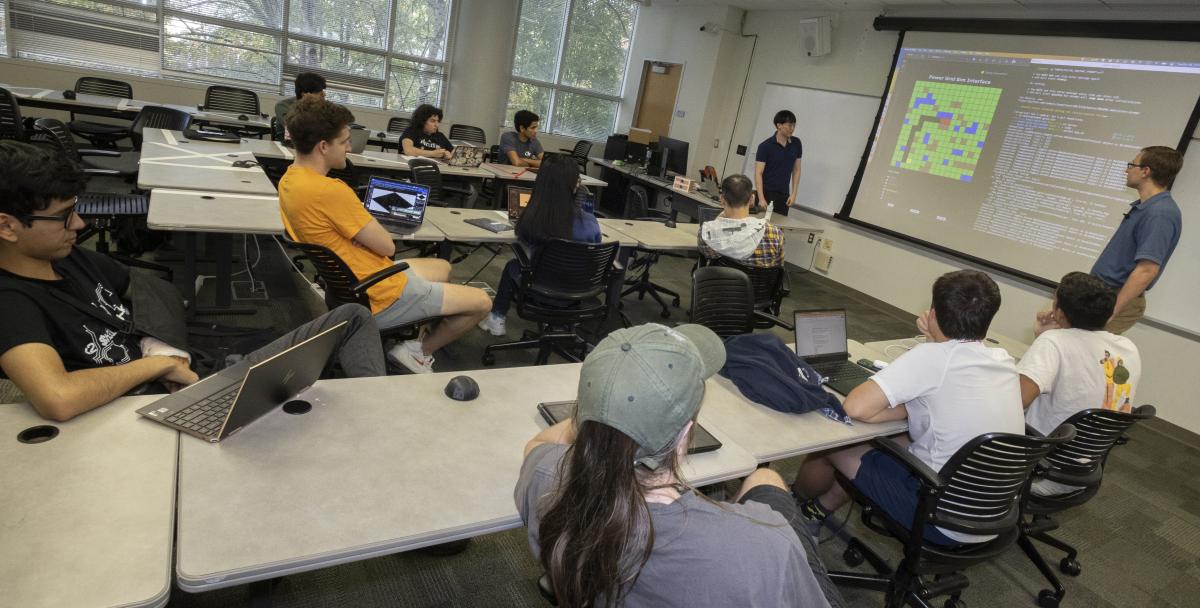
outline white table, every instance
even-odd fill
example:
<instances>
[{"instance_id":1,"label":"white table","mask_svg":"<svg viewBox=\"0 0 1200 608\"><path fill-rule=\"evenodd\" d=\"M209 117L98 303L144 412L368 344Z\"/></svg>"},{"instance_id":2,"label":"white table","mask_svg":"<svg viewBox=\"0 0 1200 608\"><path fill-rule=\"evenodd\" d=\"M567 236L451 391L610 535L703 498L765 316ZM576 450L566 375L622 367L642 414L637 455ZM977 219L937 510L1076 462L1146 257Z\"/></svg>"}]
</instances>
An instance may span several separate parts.
<instances>
[{"instance_id":1,"label":"white table","mask_svg":"<svg viewBox=\"0 0 1200 608\"><path fill-rule=\"evenodd\" d=\"M880 341L866 343L866 346L880 353L879 359L887 362L891 362L915 346L924 342L924 337L918 335L913 337L894 340ZM1018 361L1023 357L1029 346L1020 341L998 333L989 331L984 341L985 346L996 348L1002 348Z\"/></svg>"},{"instance_id":2,"label":"white table","mask_svg":"<svg viewBox=\"0 0 1200 608\"><path fill-rule=\"evenodd\" d=\"M126 397L62 423L44 421L26 404L0 404L0 549L0 601L5 606L38 607L164 606L170 593L178 432L135 415L135 410L159 396ZM41 444L18 443L18 432L39 425L51 425L60 431L57 436Z\"/></svg>"},{"instance_id":3,"label":"white table","mask_svg":"<svg viewBox=\"0 0 1200 608\"><path fill-rule=\"evenodd\" d=\"M425 222L433 224L442 233L448 241L463 243L514 243L518 241L514 230L507 230L500 232L494 232L466 222L469 219L484 219L509 222L507 211L438 207L427 207L426 211Z\"/></svg>"},{"instance_id":4,"label":"white table","mask_svg":"<svg viewBox=\"0 0 1200 608\"><path fill-rule=\"evenodd\" d=\"M242 138L239 145L239 150L251 152L255 157L276 160L285 160L290 161L294 159L294 150L285 146L280 142L271 140L247 138Z\"/></svg>"},{"instance_id":5,"label":"white table","mask_svg":"<svg viewBox=\"0 0 1200 608\"><path fill-rule=\"evenodd\" d=\"M452 401L441 390L455 373L323 381L300 395L314 405L311 412L296 417L276 410L218 445L182 437L180 469L177 582L186 591L204 591L316 569L519 527L520 521L512 496L522 460L523 445L545 426L535 408L539 402L575 399L580 364L469 371L481 387L480 397L470 402ZM696 485L744 476L755 469L755 460L718 428L708 427L725 444L720 450L687 458L684 475Z\"/></svg>"},{"instance_id":6,"label":"white table","mask_svg":"<svg viewBox=\"0 0 1200 608\"><path fill-rule=\"evenodd\" d=\"M502 181L519 182L532 182L536 180L537 175L536 171L521 167L516 167L511 165L487 162L480 165L481 168L490 172L493 176ZM602 188L607 186L607 182L586 175L581 175L581 184L586 187L598 187Z\"/></svg>"},{"instance_id":7,"label":"white table","mask_svg":"<svg viewBox=\"0 0 1200 608\"><path fill-rule=\"evenodd\" d=\"M644 249L657 251L666 250L673 250L694 251L698 249L698 224L678 224L674 227L667 227L664 223L645 220L619 219L604 218L599 220L602 229L621 232L629 237L638 241L638 246Z\"/></svg>"},{"instance_id":8,"label":"white table","mask_svg":"<svg viewBox=\"0 0 1200 608\"><path fill-rule=\"evenodd\" d=\"M357 168L368 167L376 167L387 170L409 172L410 168L409 162L417 157L408 156L391 152L365 151L360 154L349 154L348 156ZM441 161L436 161L442 175L448 176L481 179L489 179L495 176L491 172L478 167L474 168L453 166Z\"/></svg>"},{"instance_id":9,"label":"white table","mask_svg":"<svg viewBox=\"0 0 1200 608\"><path fill-rule=\"evenodd\" d=\"M256 165L248 167L234 167L233 163L239 161L255 161L253 152L242 149L240 144L189 140L180 132L161 129L146 129L139 163L138 186L143 189L165 188L228 192L246 194L274 195L276 190L262 169Z\"/></svg>"},{"instance_id":10,"label":"white table","mask_svg":"<svg viewBox=\"0 0 1200 608\"><path fill-rule=\"evenodd\" d=\"M132 119L144 106L163 106L191 114L194 120L229 126L245 127L266 132L270 132L270 119L259 115L245 115L248 119L243 121L238 118L241 114L235 112L201 111L195 106L188 106L81 93L76 94L74 99L64 98L62 90L33 87L11 86L2 83L0 86L7 89L17 97L22 106L39 107L68 111L78 113Z\"/></svg>"}]
</instances>

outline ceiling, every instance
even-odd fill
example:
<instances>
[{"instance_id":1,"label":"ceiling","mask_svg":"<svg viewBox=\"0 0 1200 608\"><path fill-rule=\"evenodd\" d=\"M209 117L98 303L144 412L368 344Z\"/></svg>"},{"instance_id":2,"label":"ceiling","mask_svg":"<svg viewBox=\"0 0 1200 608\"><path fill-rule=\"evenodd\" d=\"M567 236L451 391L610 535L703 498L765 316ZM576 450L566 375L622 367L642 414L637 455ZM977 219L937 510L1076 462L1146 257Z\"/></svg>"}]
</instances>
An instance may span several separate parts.
<instances>
[{"instance_id":1,"label":"ceiling","mask_svg":"<svg viewBox=\"0 0 1200 608\"><path fill-rule=\"evenodd\" d=\"M732 6L746 10L781 10L788 9L811 10L882 10L893 8L980 7L1052 9L1072 8L1077 9L1119 9L1177 7L1191 7L1200 8L1200 0L722 0L652 0L652 6Z\"/></svg>"}]
</instances>

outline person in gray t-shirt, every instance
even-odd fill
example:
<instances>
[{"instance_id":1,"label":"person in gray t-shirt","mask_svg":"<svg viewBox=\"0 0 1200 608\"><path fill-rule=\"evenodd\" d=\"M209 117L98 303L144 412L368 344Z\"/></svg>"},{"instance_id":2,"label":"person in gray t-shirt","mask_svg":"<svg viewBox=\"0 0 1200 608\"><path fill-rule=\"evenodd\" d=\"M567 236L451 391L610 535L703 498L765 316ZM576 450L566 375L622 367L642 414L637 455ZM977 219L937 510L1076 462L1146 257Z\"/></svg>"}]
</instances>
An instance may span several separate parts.
<instances>
[{"instance_id":1,"label":"person in gray t-shirt","mask_svg":"<svg viewBox=\"0 0 1200 608\"><path fill-rule=\"evenodd\" d=\"M499 145L502 154L503 162L515 166L536 168L540 166L544 151L542 146L537 137L540 119L539 115L527 110L518 110L514 116L514 123L515 131L502 134Z\"/></svg>"},{"instance_id":2,"label":"person in gray t-shirt","mask_svg":"<svg viewBox=\"0 0 1200 608\"><path fill-rule=\"evenodd\" d=\"M513 498L527 528L531 548L546 570L560 606L598 605L655 606L841 607L843 601L820 565L811 535L800 536L790 523L800 521L794 501L777 472L761 468L746 479L734 503L714 502L685 485L678 472L704 392L704 381L724 364L724 346L709 329L694 324L672 328L649 324L612 332L588 356L581 369L576 416L543 430L529 442Z\"/></svg>"}]
</instances>

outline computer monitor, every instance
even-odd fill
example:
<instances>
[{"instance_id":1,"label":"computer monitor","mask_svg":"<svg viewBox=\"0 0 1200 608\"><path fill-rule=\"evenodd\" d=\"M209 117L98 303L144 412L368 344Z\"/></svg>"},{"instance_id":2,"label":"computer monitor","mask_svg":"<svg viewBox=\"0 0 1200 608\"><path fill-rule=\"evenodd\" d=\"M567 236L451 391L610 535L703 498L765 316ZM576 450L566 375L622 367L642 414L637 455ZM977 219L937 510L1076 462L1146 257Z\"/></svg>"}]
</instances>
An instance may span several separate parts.
<instances>
[{"instance_id":1,"label":"computer monitor","mask_svg":"<svg viewBox=\"0 0 1200 608\"><path fill-rule=\"evenodd\" d=\"M629 141L626 145L624 160L626 164L640 166L645 165L648 146L645 144Z\"/></svg>"},{"instance_id":2,"label":"computer monitor","mask_svg":"<svg viewBox=\"0 0 1200 608\"><path fill-rule=\"evenodd\" d=\"M682 175L686 175L688 162L688 152L689 144L686 142L666 137L660 137L658 141L658 147L666 152L666 170Z\"/></svg>"}]
</instances>

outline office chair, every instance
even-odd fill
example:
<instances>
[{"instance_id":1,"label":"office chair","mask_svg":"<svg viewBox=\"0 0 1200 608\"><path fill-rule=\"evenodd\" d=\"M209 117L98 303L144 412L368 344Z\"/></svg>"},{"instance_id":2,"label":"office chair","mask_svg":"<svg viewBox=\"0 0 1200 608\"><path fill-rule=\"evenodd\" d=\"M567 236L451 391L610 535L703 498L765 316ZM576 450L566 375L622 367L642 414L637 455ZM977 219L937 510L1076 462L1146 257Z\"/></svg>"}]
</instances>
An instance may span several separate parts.
<instances>
[{"instance_id":1,"label":"office chair","mask_svg":"<svg viewBox=\"0 0 1200 608\"><path fill-rule=\"evenodd\" d=\"M1037 602L1041 608L1057 608L1067 591L1031 541L1036 540L1066 553L1059 564L1060 571L1070 576L1078 576L1082 568L1076 559L1078 552L1073 546L1049 535L1059 525L1051 516L1068 509L1085 503L1098 493L1109 452L1125 431L1138 422L1155 417L1156 409L1151 405L1143 405L1128 413L1102 409L1083 410L1071 416L1063 423L1074 427L1076 431L1074 439L1058 446L1039 463L1033 474L1035 482L1043 479L1079 488L1063 494L1043 496L1028 492L1023 502L1018 545L1052 586L1039 592ZM1033 427L1027 427L1027 435L1041 436Z\"/></svg>"},{"instance_id":2,"label":"office chair","mask_svg":"<svg viewBox=\"0 0 1200 608\"><path fill-rule=\"evenodd\" d=\"M535 365L545 364L552 352L572 362L581 361L593 345L581 335L581 325L588 322L602 324L606 317L608 305L600 297L606 293L619 246L617 242L601 243L584 243L561 239L551 239L542 244L531 260L520 244L513 244L512 248L520 265L521 273L514 299L518 316L538 324L538 331L525 331L520 341L486 346L481 362L487 366L495 363L495 351L538 348Z\"/></svg>"},{"instance_id":3,"label":"office chair","mask_svg":"<svg viewBox=\"0 0 1200 608\"><path fill-rule=\"evenodd\" d=\"M449 139L454 140L461 140L480 147L486 147L487 144L485 131L481 128L475 126L463 124L453 124L449 130Z\"/></svg>"},{"instance_id":4,"label":"office chair","mask_svg":"<svg viewBox=\"0 0 1200 608\"><path fill-rule=\"evenodd\" d=\"M778 326L790 331L794 329L794 324L784 319L780 315L783 300L790 292L787 283L787 271L783 265L772 267L757 267L723 256L718 256L707 261L707 265L734 268L746 274L752 284L754 293L755 327L762 329Z\"/></svg>"},{"instance_id":5,"label":"office chair","mask_svg":"<svg viewBox=\"0 0 1200 608\"><path fill-rule=\"evenodd\" d=\"M438 162L429 159L421 158L413 158L409 163L413 183L424 185L430 188L428 204L443 207L448 206L446 199L446 193L453 193L462 197L462 208L474 208L479 195L471 185L466 188L444 185Z\"/></svg>"},{"instance_id":6,"label":"office chair","mask_svg":"<svg viewBox=\"0 0 1200 608\"><path fill-rule=\"evenodd\" d=\"M754 332L755 318L753 304L753 291L749 279L744 273L732 268L710 266L697 269L693 274L692 295L690 315L690 322L705 326L722 338Z\"/></svg>"},{"instance_id":7,"label":"office chair","mask_svg":"<svg viewBox=\"0 0 1200 608\"><path fill-rule=\"evenodd\" d=\"M411 119L397 116L389 119L386 130L389 133L393 133L399 135L406 131L411 124ZM381 151L387 151L388 145L386 141L381 144ZM402 152L399 142L396 143L397 152Z\"/></svg>"},{"instance_id":8,"label":"office chair","mask_svg":"<svg viewBox=\"0 0 1200 608\"><path fill-rule=\"evenodd\" d=\"M285 140L285 125L278 117L272 116L270 120L271 141L282 142Z\"/></svg>"},{"instance_id":9,"label":"office chair","mask_svg":"<svg viewBox=\"0 0 1200 608\"><path fill-rule=\"evenodd\" d=\"M88 141L93 145L102 147L115 148L118 141L129 137L129 126L93 122L77 119L73 111L70 115L70 121L67 125L72 133ZM113 97L124 99L132 99L133 95L132 85L123 81L86 76L78 79L73 90L78 93Z\"/></svg>"},{"instance_id":10,"label":"office chair","mask_svg":"<svg viewBox=\"0 0 1200 608\"><path fill-rule=\"evenodd\" d=\"M593 144L589 141L580 139L571 150L564 149L560 149L560 152L568 154L578 163L581 175L586 175L588 167L589 155Z\"/></svg>"},{"instance_id":11,"label":"office chair","mask_svg":"<svg viewBox=\"0 0 1200 608\"><path fill-rule=\"evenodd\" d=\"M218 85L214 85L206 88L204 103L199 109L203 111L215 111L242 114L252 118L262 117L259 96L253 91L248 89ZM216 129L236 133L242 136L262 137L260 130L229 125L210 125Z\"/></svg>"},{"instance_id":12,"label":"office chair","mask_svg":"<svg viewBox=\"0 0 1200 608\"><path fill-rule=\"evenodd\" d=\"M113 171L128 182L133 182L138 173L141 148L143 144L143 133L146 128L158 128L179 131L187 129L191 123L191 115L187 112L160 106L145 106L136 115L129 129L129 137L133 145L133 151L122 151L116 154L97 155L93 150L82 160L85 166Z\"/></svg>"},{"instance_id":13,"label":"office chair","mask_svg":"<svg viewBox=\"0 0 1200 608\"><path fill-rule=\"evenodd\" d=\"M680 297L678 293L652 281L650 275L650 269L665 253L646 250L639 248L631 258L627 267L627 276L625 284L630 286L621 293L623 297L637 292L639 301L649 294L662 309L660 315L663 319L670 318L670 309L663 298L664 294L672 297L671 307L680 307ZM673 218L674 214L651 209L648 205L648 195L643 187L633 184L629 189L627 213L637 220L665 222Z\"/></svg>"},{"instance_id":14,"label":"office chair","mask_svg":"<svg viewBox=\"0 0 1200 608\"><path fill-rule=\"evenodd\" d=\"M877 438L872 441L874 447L892 456L919 480L918 504L911 522L895 521L839 472L835 473L837 480L862 508L862 522L876 532L896 538L903 544L903 556L895 570L858 538L850 538L843 555L847 564L854 568L866 560L878 574L851 572L830 572L829 577L836 583L886 592L885 608L900 608L907 605L929 608L932 598L949 594L945 608L957 608L965 605L959 597L970 581L960 572L970 566L992 560L1009 549L1019 536L1021 494L1028 490L1033 467L1052 450L1076 437L1074 426L1063 425L1047 438L1005 433L986 433L964 444L937 473L890 438ZM995 536L992 540L953 547L934 544L924 539L925 526L936 526L959 533Z\"/></svg>"},{"instance_id":15,"label":"office chair","mask_svg":"<svg viewBox=\"0 0 1200 608\"><path fill-rule=\"evenodd\" d=\"M28 138L21 114L19 100L8 90L0 87L0 140L6 139L25 142Z\"/></svg>"}]
</instances>

